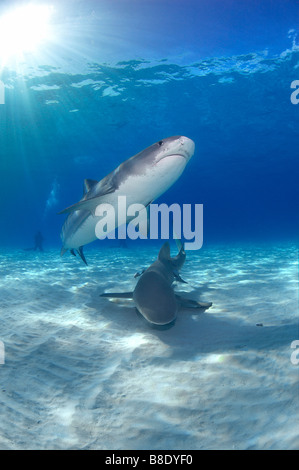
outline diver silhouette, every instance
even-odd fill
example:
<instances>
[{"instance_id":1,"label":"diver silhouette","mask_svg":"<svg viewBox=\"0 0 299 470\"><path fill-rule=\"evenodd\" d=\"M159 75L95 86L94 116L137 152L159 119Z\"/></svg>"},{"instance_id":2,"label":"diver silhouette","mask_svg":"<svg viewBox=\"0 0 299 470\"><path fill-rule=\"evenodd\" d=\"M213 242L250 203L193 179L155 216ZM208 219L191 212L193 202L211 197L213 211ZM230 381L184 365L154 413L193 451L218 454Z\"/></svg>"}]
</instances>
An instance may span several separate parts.
<instances>
[{"instance_id":1,"label":"diver silhouette","mask_svg":"<svg viewBox=\"0 0 299 470\"><path fill-rule=\"evenodd\" d=\"M40 231L37 231L34 238L34 247L30 248L26 248L23 250L28 251L35 251L40 250L38 251L42 252L44 251L43 246L44 237Z\"/></svg>"},{"instance_id":2,"label":"diver silhouette","mask_svg":"<svg viewBox=\"0 0 299 470\"><path fill-rule=\"evenodd\" d=\"M37 230L35 237L35 245L33 249L34 251L38 250L40 251L44 251L43 248L43 242L44 238L39 230L38 232Z\"/></svg>"}]
</instances>

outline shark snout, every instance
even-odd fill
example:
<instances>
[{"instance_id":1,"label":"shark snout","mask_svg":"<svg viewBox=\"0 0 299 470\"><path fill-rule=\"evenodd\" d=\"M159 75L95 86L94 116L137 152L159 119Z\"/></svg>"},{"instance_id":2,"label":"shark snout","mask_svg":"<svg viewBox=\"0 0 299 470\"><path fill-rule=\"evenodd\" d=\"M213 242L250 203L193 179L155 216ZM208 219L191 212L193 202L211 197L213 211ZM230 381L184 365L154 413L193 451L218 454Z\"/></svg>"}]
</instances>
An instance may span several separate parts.
<instances>
[{"instance_id":1,"label":"shark snout","mask_svg":"<svg viewBox=\"0 0 299 470\"><path fill-rule=\"evenodd\" d=\"M182 135L179 139L179 141L180 149L178 153L184 157L188 160L194 155L195 147L195 143L190 138L183 136Z\"/></svg>"},{"instance_id":2,"label":"shark snout","mask_svg":"<svg viewBox=\"0 0 299 470\"><path fill-rule=\"evenodd\" d=\"M195 148L195 143L190 138L183 136L177 136L168 138L161 141L161 146L159 150L161 150L156 157L156 163L164 159L171 157L183 157L185 161L185 165L189 161L194 154Z\"/></svg>"}]
</instances>

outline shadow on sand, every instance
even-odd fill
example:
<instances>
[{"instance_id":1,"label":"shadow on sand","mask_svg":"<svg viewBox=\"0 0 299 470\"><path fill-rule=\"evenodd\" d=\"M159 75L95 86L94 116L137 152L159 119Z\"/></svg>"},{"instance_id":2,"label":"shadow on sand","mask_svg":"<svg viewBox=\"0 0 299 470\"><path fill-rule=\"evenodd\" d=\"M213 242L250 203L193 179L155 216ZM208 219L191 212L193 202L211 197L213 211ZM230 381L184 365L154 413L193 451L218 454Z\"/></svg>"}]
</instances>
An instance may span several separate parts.
<instances>
[{"instance_id":1,"label":"shadow on sand","mask_svg":"<svg viewBox=\"0 0 299 470\"><path fill-rule=\"evenodd\" d=\"M153 329L147 321L137 312L133 301L126 300L110 301L98 296L104 290L98 290L87 305L94 310L93 317L100 317L112 322L115 329L126 330L130 327L133 333L138 333L146 335L154 335L171 349L171 357L177 357L181 360L190 360L201 353L211 353L224 354L239 350L245 350L267 351L276 350L290 344L298 334L298 328L293 319L288 320L284 318L284 322L274 326L261 326L249 318L245 322L242 317L237 315L235 305L230 313L229 305L225 305L225 313L221 312L222 306L215 304L208 310L200 309L180 309L175 323L166 329ZM207 300L205 295L212 291L207 297L211 301L213 290L206 285L187 293L179 292L184 297L203 301ZM240 313L243 308L240 304Z\"/></svg>"}]
</instances>

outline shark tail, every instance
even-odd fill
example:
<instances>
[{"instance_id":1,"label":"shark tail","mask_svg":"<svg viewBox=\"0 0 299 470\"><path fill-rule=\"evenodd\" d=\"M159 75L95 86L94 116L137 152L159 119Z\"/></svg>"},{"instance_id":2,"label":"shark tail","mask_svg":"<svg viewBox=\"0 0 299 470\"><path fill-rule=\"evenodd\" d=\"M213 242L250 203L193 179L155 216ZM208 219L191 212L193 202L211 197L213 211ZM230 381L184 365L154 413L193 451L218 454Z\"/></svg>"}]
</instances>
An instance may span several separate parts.
<instances>
[{"instance_id":1,"label":"shark tail","mask_svg":"<svg viewBox=\"0 0 299 470\"><path fill-rule=\"evenodd\" d=\"M85 264L88 265L83 252L83 246L80 246L77 250L77 252Z\"/></svg>"},{"instance_id":2,"label":"shark tail","mask_svg":"<svg viewBox=\"0 0 299 470\"><path fill-rule=\"evenodd\" d=\"M88 265L85 257L83 251L83 246L81 246L77 249L76 250L77 252L85 264ZM61 251L60 255L62 256L69 250L63 246L61 249ZM76 256L75 249L70 249L71 254L74 256Z\"/></svg>"}]
</instances>

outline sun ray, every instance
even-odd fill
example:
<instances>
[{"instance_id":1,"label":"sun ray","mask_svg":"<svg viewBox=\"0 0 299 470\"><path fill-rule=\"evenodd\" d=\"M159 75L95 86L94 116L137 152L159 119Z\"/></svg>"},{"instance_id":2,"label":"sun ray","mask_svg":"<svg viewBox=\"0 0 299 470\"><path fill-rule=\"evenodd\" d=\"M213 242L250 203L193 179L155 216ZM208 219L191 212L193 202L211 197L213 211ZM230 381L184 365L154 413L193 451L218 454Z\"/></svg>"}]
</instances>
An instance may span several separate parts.
<instances>
[{"instance_id":1,"label":"sun ray","mask_svg":"<svg viewBox=\"0 0 299 470\"><path fill-rule=\"evenodd\" d=\"M27 4L11 10L4 14L0 18L0 58L2 67L11 59L18 60L23 59L25 53L34 53L44 41L49 38L50 30L50 19L53 11L53 7L47 5Z\"/></svg>"}]
</instances>

